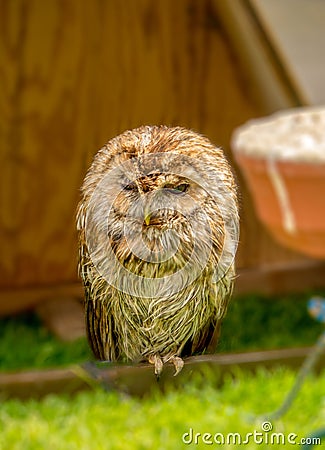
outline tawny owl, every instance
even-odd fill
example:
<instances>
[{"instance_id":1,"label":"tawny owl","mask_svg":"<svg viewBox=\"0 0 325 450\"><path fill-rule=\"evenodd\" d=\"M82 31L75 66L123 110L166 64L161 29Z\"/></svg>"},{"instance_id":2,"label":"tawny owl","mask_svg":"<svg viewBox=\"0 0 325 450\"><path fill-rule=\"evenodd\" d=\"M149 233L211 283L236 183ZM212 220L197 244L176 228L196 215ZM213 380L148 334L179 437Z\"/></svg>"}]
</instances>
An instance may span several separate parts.
<instances>
[{"instance_id":1,"label":"tawny owl","mask_svg":"<svg viewBox=\"0 0 325 450\"><path fill-rule=\"evenodd\" d=\"M235 181L230 168L221 149L216 147L204 136L180 127L144 126L124 133L109 141L96 155L84 181L77 217L80 244L79 269L85 288L86 325L89 342L96 358L101 360L138 362L147 360L155 365L155 373L159 376L164 364L168 361L174 363L177 374L183 366L183 356L212 351L216 348L220 323L225 314L234 279L234 260L238 237L238 210Z\"/></svg>"}]
</instances>

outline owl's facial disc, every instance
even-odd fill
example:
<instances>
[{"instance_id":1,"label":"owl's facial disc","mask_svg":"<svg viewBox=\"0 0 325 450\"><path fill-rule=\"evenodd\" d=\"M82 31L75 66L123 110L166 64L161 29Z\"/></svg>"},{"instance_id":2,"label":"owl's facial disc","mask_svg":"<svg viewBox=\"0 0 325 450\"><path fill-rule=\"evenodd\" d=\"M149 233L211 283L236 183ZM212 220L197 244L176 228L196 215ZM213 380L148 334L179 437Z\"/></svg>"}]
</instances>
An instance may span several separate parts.
<instances>
[{"instance_id":1,"label":"owl's facial disc","mask_svg":"<svg viewBox=\"0 0 325 450\"><path fill-rule=\"evenodd\" d=\"M129 180L125 176L120 197L123 202L119 202L120 207L120 211L130 218L137 219L144 227L155 226L163 226L165 223L170 229L172 226L172 221L176 219L179 215L177 211L183 212L189 209L190 198L188 192L190 189L190 182L185 178L173 175L175 174L154 172L139 177L135 180Z\"/></svg>"}]
</instances>

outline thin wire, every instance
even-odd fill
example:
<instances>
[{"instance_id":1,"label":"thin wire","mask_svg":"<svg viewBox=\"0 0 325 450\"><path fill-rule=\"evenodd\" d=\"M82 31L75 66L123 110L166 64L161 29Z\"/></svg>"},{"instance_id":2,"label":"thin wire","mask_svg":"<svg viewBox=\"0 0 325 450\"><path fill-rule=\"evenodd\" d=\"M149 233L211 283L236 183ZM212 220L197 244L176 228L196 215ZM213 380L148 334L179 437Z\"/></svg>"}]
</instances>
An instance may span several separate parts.
<instances>
[{"instance_id":1,"label":"thin wire","mask_svg":"<svg viewBox=\"0 0 325 450\"><path fill-rule=\"evenodd\" d=\"M325 331L323 331L316 343L314 348L305 360L301 368L298 373L296 380L291 390L285 399L282 405L276 410L261 417L261 420L269 420L267 421L277 420L281 417L288 411L296 397L307 375L313 370L325 349Z\"/></svg>"}]
</instances>

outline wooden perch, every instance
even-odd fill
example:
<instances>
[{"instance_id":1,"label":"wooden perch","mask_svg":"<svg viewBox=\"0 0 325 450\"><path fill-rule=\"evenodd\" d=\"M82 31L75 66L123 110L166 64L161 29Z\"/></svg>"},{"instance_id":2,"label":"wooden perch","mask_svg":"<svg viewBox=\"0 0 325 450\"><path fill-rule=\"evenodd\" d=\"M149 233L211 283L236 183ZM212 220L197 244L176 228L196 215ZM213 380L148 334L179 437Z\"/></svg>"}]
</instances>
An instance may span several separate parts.
<instances>
[{"instance_id":1,"label":"wooden perch","mask_svg":"<svg viewBox=\"0 0 325 450\"><path fill-rule=\"evenodd\" d=\"M183 371L176 377L173 376L174 368L167 364L158 383L154 373L153 366L148 364L129 365L103 364L103 369L95 365L86 370L83 366L72 366L67 368L14 373L0 373L0 395L2 399L11 397L23 399L32 398L39 398L51 393L60 394L58 393L72 394L78 391L88 389L99 384L103 385L107 390L116 390L130 395L143 396L157 389L163 390L169 386L176 387L181 386L190 380L193 375L198 373L207 367L216 372L218 380L221 384L226 374L231 374L235 376L235 367L239 367L252 372L259 366L270 368L281 365L295 368L299 367L312 348L298 348L231 354L203 355L186 358ZM324 359L317 369L325 366Z\"/></svg>"}]
</instances>

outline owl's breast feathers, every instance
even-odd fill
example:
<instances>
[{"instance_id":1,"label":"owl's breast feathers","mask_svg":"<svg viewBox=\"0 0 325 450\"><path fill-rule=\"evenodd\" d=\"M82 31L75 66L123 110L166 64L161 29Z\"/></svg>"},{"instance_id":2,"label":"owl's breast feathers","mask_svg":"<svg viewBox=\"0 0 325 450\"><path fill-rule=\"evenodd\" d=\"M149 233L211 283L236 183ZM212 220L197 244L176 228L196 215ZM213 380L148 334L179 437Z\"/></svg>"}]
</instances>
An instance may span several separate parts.
<instances>
[{"instance_id":1,"label":"owl's breast feathers","mask_svg":"<svg viewBox=\"0 0 325 450\"><path fill-rule=\"evenodd\" d=\"M104 278L99 275L96 269L91 263L86 265L87 271L82 273L86 292L85 302L88 337L93 351L96 357L101 360L123 360L140 361L156 354L166 357L174 355L186 356L207 351L214 351L216 346L219 333L219 324L226 312L229 299L232 292L234 273L234 266L230 267L224 277L215 282L215 275L211 261L194 282L187 285L179 291L164 297L142 297L131 295L108 284ZM152 274L157 273L156 264L147 264L138 265L140 273ZM143 289L150 289L150 281L149 287L144 285Z\"/></svg>"}]
</instances>

